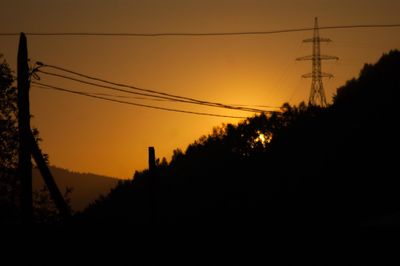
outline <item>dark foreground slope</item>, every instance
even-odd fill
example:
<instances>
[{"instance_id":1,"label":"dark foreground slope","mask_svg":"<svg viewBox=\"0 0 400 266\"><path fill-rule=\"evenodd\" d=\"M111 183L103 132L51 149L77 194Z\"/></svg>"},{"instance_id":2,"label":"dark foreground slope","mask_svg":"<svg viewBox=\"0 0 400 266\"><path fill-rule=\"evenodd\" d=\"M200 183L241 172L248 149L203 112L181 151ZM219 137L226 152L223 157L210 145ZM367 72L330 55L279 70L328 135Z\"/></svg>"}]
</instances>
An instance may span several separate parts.
<instances>
[{"instance_id":1,"label":"dark foreground slope","mask_svg":"<svg viewBox=\"0 0 400 266\"><path fill-rule=\"evenodd\" d=\"M216 224L255 225L316 230L320 228L338 228L380 224L381 218L400 210L400 200L397 159L398 143L398 93L400 89L400 51L393 51L383 56L375 65L365 65L358 78L350 81L338 90L333 105L327 108L309 107L303 104L297 107L284 105L284 112L250 118L237 125L225 125L190 145L184 152L176 150L170 163L161 163L154 172L136 172L134 180L120 184L107 196L98 200L81 214L76 216L76 223L168 223L210 225Z\"/></svg>"}]
</instances>

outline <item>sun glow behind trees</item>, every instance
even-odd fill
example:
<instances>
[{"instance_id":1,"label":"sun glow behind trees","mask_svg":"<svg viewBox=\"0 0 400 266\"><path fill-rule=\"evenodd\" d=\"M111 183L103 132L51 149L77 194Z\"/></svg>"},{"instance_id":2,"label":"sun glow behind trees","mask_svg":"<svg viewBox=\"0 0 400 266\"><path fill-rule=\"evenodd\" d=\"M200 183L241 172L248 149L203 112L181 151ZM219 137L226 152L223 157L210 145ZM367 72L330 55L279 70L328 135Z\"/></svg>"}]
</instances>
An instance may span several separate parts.
<instances>
[{"instance_id":1,"label":"sun glow behind trees","mask_svg":"<svg viewBox=\"0 0 400 266\"><path fill-rule=\"evenodd\" d=\"M296 64L295 57L310 53L310 47L300 45L300 41L310 36L309 32L263 36L241 36L143 39L139 38L91 38L29 37L30 54L32 61L38 59L109 79L148 88L156 88L171 93L235 104L272 105L278 106L287 101L294 105L308 99L310 81L299 78L302 74L310 71L308 64ZM50 32L171 32L220 32L270 30L313 26L313 17L318 15L321 25L381 24L398 22L399 1L388 0L376 1L362 0L342 1L321 1L305 0L294 9L292 0L269 1L247 0L239 1L221 0L183 1L179 0L129 1L114 1L98 0L95 7L87 1L57 1L43 0L40 4L28 1L24 10L20 10L19 1L9 1L3 5L4 12L0 19L1 25L7 25L7 32ZM130 179L134 171L147 167L147 146L155 146L159 157L170 158L174 149L179 148L183 149L200 136L209 134L212 128L223 123L237 123L236 119L194 117L182 114L167 114L154 110L145 110L87 99L31 88L33 124L39 128L43 139L43 148L49 155L52 164L82 172L91 172ZM344 82L357 75L365 62L375 62L383 52L398 47L400 35L397 29L326 30L326 34L336 41L329 46L330 53L340 56L341 62L327 65L324 71L335 73L335 78L324 83L328 100ZM4 54L13 69L16 56L16 39L8 37L2 40L0 51ZM67 82L60 82L59 87L69 87ZM198 106L198 111L210 111ZM227 109L223 114L232 115ZM257 146L263 142L260 137Z\"/></svg>"}]
</instances>

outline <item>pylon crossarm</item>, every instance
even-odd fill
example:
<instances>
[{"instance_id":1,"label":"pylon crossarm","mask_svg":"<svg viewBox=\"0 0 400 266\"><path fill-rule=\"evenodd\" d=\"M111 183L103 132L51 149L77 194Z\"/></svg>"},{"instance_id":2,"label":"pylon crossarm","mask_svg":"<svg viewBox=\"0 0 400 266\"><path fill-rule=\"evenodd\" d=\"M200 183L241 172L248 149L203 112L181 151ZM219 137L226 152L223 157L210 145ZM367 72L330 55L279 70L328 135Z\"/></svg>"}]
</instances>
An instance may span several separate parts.
<instances>
[{"instance_id":1,"label":"pylon crossarm","mask_svg":"<svg viewBox=\"0 0 400 266\"><path fill-rule=\"evenodd\" d=\"M335 76L333 74L329 73L321 72L320 78L321 77L333 78Z\"/></svg>"},{"instance_id":2,"label":"pylon crossarm","mask_svg":"<svg viewBox=\"0 0 400 266\"><path fill-rule=\"evenodd\" d=\"M302 75L302 78L322 78L326 77L329 78L333 78L334 76L332 74L328 73L321 72L320 74L307 73L307 74Z\"/></svg>"},{"instance_id":3,"label":"pylon crossarm","mask_svg":"<svg viewBox=\"0 0 400 266\"><path fill-rule=\"evenodd\" d=\"M312 73L309 73L302 75L302 78L313 78L313 74Z\"/></svg>"},{"instance_id":4,"label":"pylon crossarm","mask_svg":"<svg viewBox=\"0 0 400 266\"><path fill-rule=\"evenodd\" d=\"M339 60L339 57L326 55L320 55L320 59L323 60Z\"/></svg>"},{"instance_id":5,"label":"pylon crossarm","mask_svg":"<svg viewBox=\"0 0 400 266\"><path fill-rule=\"evenodd\" d=\"M296 61L311 60L313 60L315 57L311 55L307 56L296 58Z\"/></svg>"},{"instance_id":6,"label":"pylon crossarm","mask_svg":"<svg viewBox=\"0 0 400 266\"><path fill-rule=\"evenodd\" d=\"M310 38L303 40L304 43L319 42L332 42L332 40L328 38L325 38L317 37L315 38Z\"/></svg>"}]
</instances>

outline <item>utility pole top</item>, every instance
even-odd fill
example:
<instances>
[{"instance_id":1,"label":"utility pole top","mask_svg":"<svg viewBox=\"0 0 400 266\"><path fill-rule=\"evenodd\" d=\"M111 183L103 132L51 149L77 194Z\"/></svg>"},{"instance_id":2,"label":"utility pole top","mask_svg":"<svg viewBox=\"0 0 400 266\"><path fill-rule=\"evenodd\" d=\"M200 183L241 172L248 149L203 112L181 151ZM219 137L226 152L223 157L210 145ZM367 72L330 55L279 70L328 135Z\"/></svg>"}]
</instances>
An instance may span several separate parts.
<instances>
[{"instance_id":1,"label":"utility pole top","mask_svg":"<svg viewBox=\"0 0 400 266\"><path fill-rule=\"evenodd\" d=\"M32 179L32 164L31 160L32 146L30 141L31 129L30 124L29 89L29 73L28 58L27 39L24 33L20 33L17 61L17 95L18 117L19 144L18 167L18 176L20 180L21 194L21 199L22 221L25 224L31 224L33 220Z\"/></svg>"}]
</instances>

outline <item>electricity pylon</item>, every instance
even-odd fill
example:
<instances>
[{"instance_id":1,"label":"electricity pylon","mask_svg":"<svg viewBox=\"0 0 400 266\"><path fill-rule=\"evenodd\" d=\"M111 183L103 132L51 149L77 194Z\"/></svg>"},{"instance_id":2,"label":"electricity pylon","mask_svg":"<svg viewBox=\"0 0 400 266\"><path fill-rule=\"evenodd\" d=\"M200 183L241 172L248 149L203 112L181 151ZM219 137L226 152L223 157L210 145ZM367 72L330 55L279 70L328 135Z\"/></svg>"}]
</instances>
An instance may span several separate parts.
<instances>
[{"instance_id":1,"label":"electricity pylon","mask_svg":"<svg viewBox=\"0 0 400 266\"><path fill-rule=\"evenodd\" d=\"M298 61L308 60L312 60L312 73L302 75L303 78L312 78L311 89L309 99L309 105L319 105L324 107L327 106L327 103L323 86L322 78L327 77L331 78L334 76L331 74L322 72L322 68L321 63L322 60L338 60L339 58L335 56L321 55L320 50L320 42L331 42L331 40L327 38L320 38L319 33L318 19L316 16L314 27L314 34L313 38L303 40L303 42L308 43L313 43L313 55L301 57L296 59Z\"/></svg>"}]
</instances>

